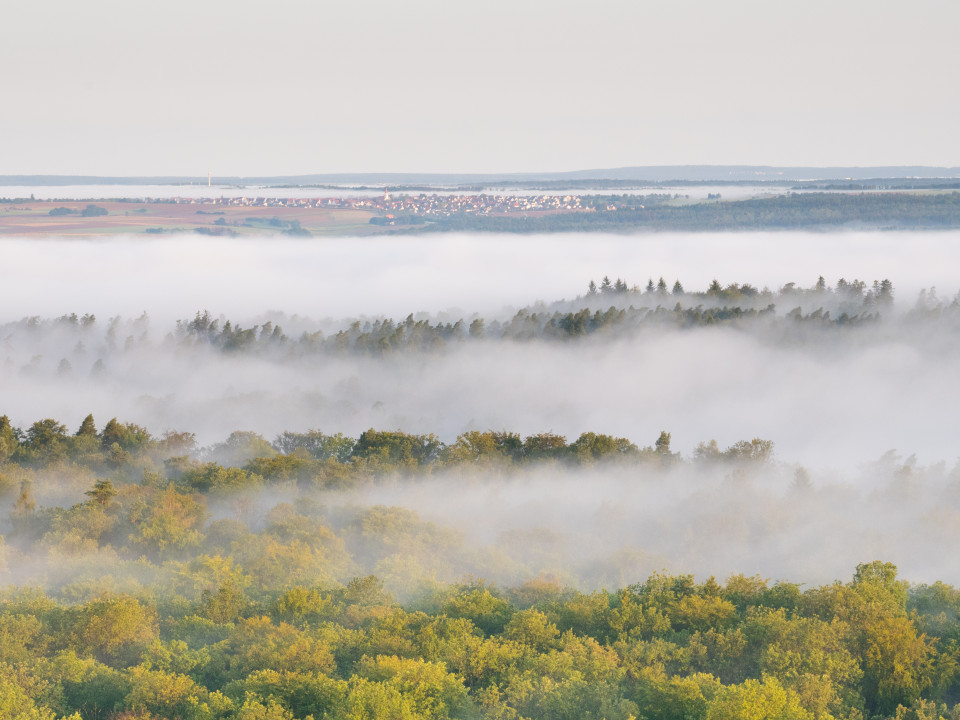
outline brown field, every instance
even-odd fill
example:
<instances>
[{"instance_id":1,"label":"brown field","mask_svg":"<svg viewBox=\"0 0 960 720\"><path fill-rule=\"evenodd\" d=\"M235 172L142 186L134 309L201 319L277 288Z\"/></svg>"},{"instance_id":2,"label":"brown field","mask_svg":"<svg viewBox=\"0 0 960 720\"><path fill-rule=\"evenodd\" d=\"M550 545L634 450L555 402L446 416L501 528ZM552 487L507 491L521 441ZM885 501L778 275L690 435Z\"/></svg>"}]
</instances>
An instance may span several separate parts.
<instances>
[{"instance_id":1,"label":"brown field","mask_svg":"<svg viewBox=\"0 0 960 720\"><path fill-rule=\"evenodd\" d=\"M347 209L284 207L242 207L180 203L86 201L31 201L6 204L0 203L0 235L92 236L122 234L147 234L148 229L159 229L163 232L194 232L201 227L225 234L248 235L281 232L290 221L299 221L300 225L314 235L345 234L372 234L382 232L384 228L369 224L372 211ZM105 209L109 214L92 217L73 215L50 216L51 209L63 207L81 212L89 203ZM214 223L222 218L226 224L219 226ZM270 223L274 218L281 223L280 227Z\"/></svg>"}]
</instances>

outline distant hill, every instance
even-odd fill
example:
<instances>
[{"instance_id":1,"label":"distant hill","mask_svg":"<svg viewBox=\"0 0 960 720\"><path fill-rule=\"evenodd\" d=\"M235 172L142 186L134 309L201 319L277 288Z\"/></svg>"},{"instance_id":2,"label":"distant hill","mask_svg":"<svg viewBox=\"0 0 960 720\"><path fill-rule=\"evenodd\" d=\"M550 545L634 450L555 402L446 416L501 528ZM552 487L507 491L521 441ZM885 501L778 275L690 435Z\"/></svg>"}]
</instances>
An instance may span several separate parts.
<instances>
[{"instance_id":1,"label":"distant hill","mask_svg":"<svg viewBox=\"0 0 960 720\"><path fill-rule=\"evenodd\" d=\"M904 166L832 167L794 167L731 165L686 165L682 166L646 166L539 173L484 173L462 174L427 173L336 173L282 176L214 177L216 184L284 186L289 185L429 185L446 186L530 182L583 182L588 180L650 183L693 182L742 183L749 182L778 184L808 181L827 181L920 178L960 178L960 167ZM0 175L0 185L52 186L102 184L123 185L158 185L207 184L206 176L136 176L42 175Z\"/></svg>"}]
</instances>

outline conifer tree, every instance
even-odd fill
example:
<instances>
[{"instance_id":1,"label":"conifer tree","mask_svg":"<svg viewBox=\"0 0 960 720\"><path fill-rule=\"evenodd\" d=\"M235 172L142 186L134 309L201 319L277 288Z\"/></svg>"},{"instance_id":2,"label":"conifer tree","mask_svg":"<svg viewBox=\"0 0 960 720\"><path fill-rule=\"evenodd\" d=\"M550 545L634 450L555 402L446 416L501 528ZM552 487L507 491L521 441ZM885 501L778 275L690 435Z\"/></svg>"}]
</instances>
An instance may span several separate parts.
<instances>
[{"instance_id":1,"label":"conifer tree","mask_svg":"<svg viewBox=\"0 0 960 720\"><path fill-rule=\"evenodd\" d=\"M77 437L97 437L97 432L94 420L92 414L88 414L83 420L76 434Z\"/></svg>"}]
</instances>

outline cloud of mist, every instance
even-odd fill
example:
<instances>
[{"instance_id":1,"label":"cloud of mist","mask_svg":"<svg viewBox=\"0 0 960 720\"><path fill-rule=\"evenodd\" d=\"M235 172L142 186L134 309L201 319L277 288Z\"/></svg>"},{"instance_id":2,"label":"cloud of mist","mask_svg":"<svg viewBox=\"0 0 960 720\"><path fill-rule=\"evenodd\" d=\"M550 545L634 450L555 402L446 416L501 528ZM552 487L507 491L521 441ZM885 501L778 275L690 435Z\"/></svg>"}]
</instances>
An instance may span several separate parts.
<instances>
[{"instance_id":1,"label":"cloud of mist","mask_svg":"<svg viewBox=\"0 0 960 720\"><path fill-rule=\"evenodd\" d=\"M716 439L721 448L755 436L774 441L776 463L750 474L686 465L666 474L628 467L567 468L546 466L516 473L456 471L342 492L322 491L315 497L352 548L348 572L375 572L396 589L410 587L419 574L444 583L472 574L510 585L545 572L584 589L623 586L660 569L718 576L739 572L814 584L848 577L857 563L877 558L894 561L909 580L960 582L948 554L960 526L955 415L960 399L956 368L960 344L955 322L910 318L919 290L937 285L939 297L952 297L960 252L958 232L939 233L804 233L529 236L472 235L315 239L4 240L0 284L0 408L21 429L46 416L65 422L72 433L89 412L101 427L111 416L147 427L156 436L167 430L194 431L201 445L213 445L235 430L251 430L271 439L281 431L314 429L357 436L369 427L436 434L447 443L466 430L504 429L527 435L549 431L574 439L585 430L626 437L641 446L653 444L662 429L672 433L672 449L689 458L698 442ZM809 288L822 273L831 287L839 278L892 279L897 303L882 310L883 319L856 326L790 325L785 316L796 305L808 314L822 307L835 317L846 310L840 293L777 295L775 318L708 327L650 324L568 340L462 337L426 351L401 348L382 356L265 348L226 353L176 327L203 308L245 327L271 320L293 339L319 329L328 337L357 319L426 317L435 323L482 317L507 323L520 306L539 313L661 303L632 293L573 300L605 275L643 286L648 278L680 279L688 291L704 290L712 279L778 288L789 281ZM409 509L438 544L415 558L356 539L355 519L379 505ZM82 477L68 488L55 478L50 485L68 499L36 492L42 503L80 501L94 479ZM270 506L297 498L295 490L270 489L254 497L254 530ZM116 560L103 550L76 567L94 577ZM50 320L64 313L97 314L90 326ZM812 488L793 487L795 463L810 469ZM684 307L724 303L688 296L679 300ZM769 299L737 301L763 309ZM231 518L236 508L227 505L214 511ZM117 570L117 583L135 576Z\"/></svg>"},{"instance_id":2,"label":"cloud of mist","mask_svg":"<svg viewBox=\"0 0 960 720\"><path fill-rule=\"evenodd\" d=\"M960 466L922 465L891 453L851 472L810 472L808 484L797 484L794 465L774 463L742 467L720 464L685 463L665 469L639 464L572 468L550 464L519 469L458 467L426 477L390 477L348 490L300 490L287 484L244 492L239 496L206 496L211 516L204 543L193 550L196 555L234 553L241 564L257 544L249 534L267 531L280 503L288 504L283 514L300 512L334 532L338 540L328 543L322 582L329 585L361 574L376 573L399 599L408 599L427 584L456 582L473 575L509 587L542 575L583 590L614 589L641 581L657 571L723 578L740 573L813 586L849 578L858 563L876 559L894 562L907 581L960 583L955 561L944 549L960 539ZM104 587L136 591L137 583L163 584L166 570L119 558L114 549L94 546L68 556L69 562L41 545L18 556L3 581L29 582L83 596ZM67 489L59 477L41 477L35 488L42 504L82 502L83 478L72 478Z\"/></svg>"},{"instance_id":3,"label":"cloud of mist","mask_svg":"<svg viewBox=\"0 0 960 720\"><path fill-rule=\"evenodd\" d=\"M140 319L89 327L19 323L2 327L0 411L24 428L39 418L54 417L74 429L89 412L102 424L111 417L140 424L157 434L167 430L194 431L203 445L218 442L235 430L251 430L271 439L282 431L314 428L356 436L370 427L436 434L448 444L466 430L506 429L528 435L549 431L574 439L586 430L622 436L649 446L663 429L673 434L674 449L689 454L697 443L715 438L723 447L754 436L775 441L780 458L817 467L850 467L892 449L919 454L924 461L953 461L957 454L952 416L960 400L955 364L960 342L950 324L933 325L893 317L858 327L815 326L803 334L786 332L793 326L782 314L770 326L760 319L741 326L677 328L652 325L620 333L598 333L576 340L458 339L431 350L403 349L383 355L294 350L225 352Z\"/></svg>"},{"instance_id":4,"label":"cloud of mist","mask_svg":"<svg viewBox=\"0 0 960 720\"><path fill-rule=\"evenodd\" d=\"M411 508L423 519L464 533L467 545L492 546L517 561L512 576L509 564L485 569L502 582L518 583L537 573L552 574L584 588L621 587L660 570L726 577L736 573L815 584L848 578L856 564L879 557L899 565L902 576L914 582L960 582L954 562L942 549L959 539L960 487L957 471L938 465L922 467L896 456L889 456L847 473L813 473L810 487L796 487L792 466L770 466L739 473L726 468L690 465L666 472L614 467L572 470L549 468L508 475L456 472L420 482L388 484L340 499ZM335 494L326 494L326 503L339 502Z\"/></svg>"},{"instance_id":5,"label":"cloud of mist","mask_svg":"<svg viewBox=\"0 0 960 720\"><path fill-rule=\"evenodd\" d=\"M791 281L810 286L820 274L833 284L838 278L893 279L902 297L914 297L921 288L935 286L947 294L959 290L953 269L960 264L960 232L915 233L680 233L633 235L585 234L543 236L476 234L295 239L277 237L216 239L195 236L44 239L18 238L0 240L4 261L0 267L0 322L35 315L49 317L67 313L136 316L145 311L154 319L168 324L204 309L247 323L270 309L320 319L366 315L404 317L410 312L454 310L488 316L507 308L574 297L585 292L587 281L609 275L643 286L648 278L680 279L687 289L703 289L714 279L776 288Z\"/></svg>"}]
</instances>

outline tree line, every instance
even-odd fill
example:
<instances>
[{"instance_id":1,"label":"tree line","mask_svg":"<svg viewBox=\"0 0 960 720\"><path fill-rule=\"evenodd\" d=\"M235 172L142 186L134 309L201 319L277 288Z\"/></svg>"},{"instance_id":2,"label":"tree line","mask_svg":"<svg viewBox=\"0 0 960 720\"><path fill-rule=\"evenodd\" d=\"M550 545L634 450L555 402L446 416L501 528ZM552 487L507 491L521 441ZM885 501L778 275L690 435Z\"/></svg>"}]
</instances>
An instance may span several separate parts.
<instances>
[{"instance_id":1,"label":"tree line","mask_svg":"<svg viewBox=\"0 0 960 720\"><path fill-rule=\"evenodd\" d=\"M875 323L892 307L895 291L890 279L867 282L841 278L832 289L821 276L810 289L790 283L776 291L745 284L712 282L704 291L686 291L677 279L669 291L662 276L655 285L651 278L643 290L618 277L615 282L605 275L599 286L591 279L585 295L570 303L522 308L507 320L489 320L479 317L442 322L414 318L412 313L400 322L389 318L352 322L348 327L326 335L322 331L304 332L297 338L289 338L280 327L272 323L246 328L212 317L208 311L198 312L192 321L178 321L176 336L185 343L204 343L228 352L285 348L303 352L352 352L373 356L386 355L401 349L442 350L447 343L480 338L522 340L568 340L604 332L627 336L648 328L671 328L686 329L722 325L765 330L773 326L788 333L815 327L852 327ZM955 298L937 317L960 318L960 303ZM785 314L777 315L777 303L798 304ZM816 304L817 308L804 313L800 304ZM920 320L932 317L914 315L910 318Z\"/></svg>"},{"instance_id":2,"label":"tree line","mask_svg":"<svg viewBox=\"0 0 960 720\"><path fill-rule=\"evenodd\" d=\"M762 463L772 460L774 442L758 438L740 441L721 451L714 440L699 443L689 459L671 450L671 433L662 430L652 445L641 447L626 438L586 430L573 441L549 431L527 436L507 430L468 431L460 434L452 443L444 443L436 435L370 429L353 438L342 433L326 434L319 430L284 431L271 442L258 433L236 430L225 441L201 448L192 432L168 431L158 437L138 424L111 419L98 431L92 414L86 417L75 432L53 418L41 419L24 428L13 426L8 416L0 416L0 491L11 488L11 478L28 470L76 466L129 479L143 472L158 472L188 489L236 488L276 480L294 480L321 487L330 480L341 484L352 473L357 479L411 469L420 473L435 468L469 465L504 467L543 463L579 466L600 462L645 463L665 468L687 462L729 461Z\"/></svg>"},{"instance_id":3,"label":"tree line","mask_svg":"<svg viewBox=\"0 0 960 720\"><path fill-rule=\"evenodd\" d=\"M832 193L807 192L786 194L774 197L733 200L712 199L700 202L675 204L644 196L590 196L594 210L521 216L510 215L486 216L463 212L440 217L417 229L396 230L396 232L448 231L506 232L521 233L613 231L618 232L659 231L727 231L825 229L868 229L891 230L943 229L960 227L960 192L951 192L923 194L906 192L874 193Z\"/></svg>"}]
</instances>

